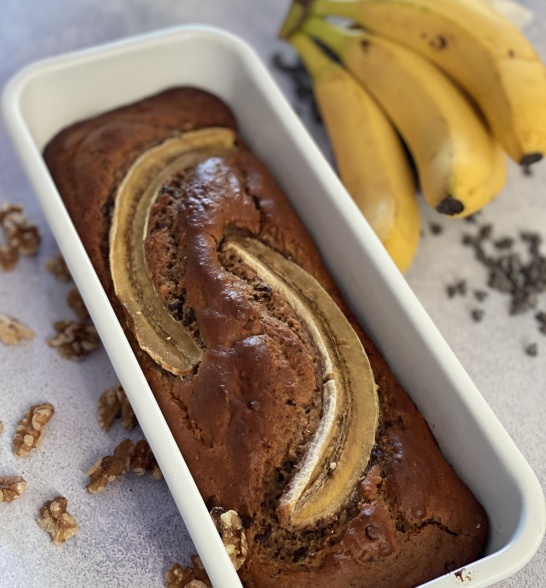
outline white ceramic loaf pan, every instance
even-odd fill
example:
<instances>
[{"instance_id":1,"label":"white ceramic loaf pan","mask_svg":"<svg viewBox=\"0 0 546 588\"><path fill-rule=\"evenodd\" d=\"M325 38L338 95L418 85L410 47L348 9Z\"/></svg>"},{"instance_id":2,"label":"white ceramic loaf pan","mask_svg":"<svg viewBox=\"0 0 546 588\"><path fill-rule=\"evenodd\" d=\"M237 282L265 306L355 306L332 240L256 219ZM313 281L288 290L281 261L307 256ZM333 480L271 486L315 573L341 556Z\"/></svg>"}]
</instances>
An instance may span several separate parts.
<instances>
[{"instance_id":1,"label":"white ceramic loaf pan","mask_svg":"<svg viewBox=\"0 0 546 588\"><path fill-rule=\"evenodd\" d=\"M486 508L492 525L485 558L426 584L431 587L459 586L469 580L473 588L488 586L514 573L534 555L545 531L545 500L538 480L438 332L256 55L240 40L221 31L203 27L180 27L37 63L16 75L4 90L3 107L6 123L60 248L87 305L118 376L129 397L214 586L241 586L182 458L77 235L42 158L42 147L62 128L78 120L139 99L175 85L192 85L211 91L226 101L234 110L242 135L273 173L318 244L325 261L363 325L375 339L399 379L427 419L449 461Z\"/></svg>"}]
</instances>

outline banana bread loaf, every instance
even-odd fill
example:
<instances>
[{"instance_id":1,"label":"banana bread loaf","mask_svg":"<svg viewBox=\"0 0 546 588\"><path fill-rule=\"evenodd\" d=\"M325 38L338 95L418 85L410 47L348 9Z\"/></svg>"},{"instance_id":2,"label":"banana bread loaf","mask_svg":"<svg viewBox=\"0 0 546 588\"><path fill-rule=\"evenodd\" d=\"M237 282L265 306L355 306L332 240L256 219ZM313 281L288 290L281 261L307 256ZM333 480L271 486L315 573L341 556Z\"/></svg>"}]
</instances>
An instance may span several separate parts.
<instances>
[{"instance_id":1,"label":"banana bread loaf","mask_svg":"<svg viewBox=\"0 0 546 588\"><path fill-rule=\"evenodd\" d=\"M242 584L248 587L414 587L478 558L487 536L487 519L483 509L443 457L428 426L371 341L353 317L323 265L312 242L273 178L237 135L235 119L227 106L214 96L193 88L176 88L71 126L55 137L45 149L45 159L80 236L207 505L216 512L235 511L242 521L248 547L238 564Z\"/></svg>"}]
</instances>

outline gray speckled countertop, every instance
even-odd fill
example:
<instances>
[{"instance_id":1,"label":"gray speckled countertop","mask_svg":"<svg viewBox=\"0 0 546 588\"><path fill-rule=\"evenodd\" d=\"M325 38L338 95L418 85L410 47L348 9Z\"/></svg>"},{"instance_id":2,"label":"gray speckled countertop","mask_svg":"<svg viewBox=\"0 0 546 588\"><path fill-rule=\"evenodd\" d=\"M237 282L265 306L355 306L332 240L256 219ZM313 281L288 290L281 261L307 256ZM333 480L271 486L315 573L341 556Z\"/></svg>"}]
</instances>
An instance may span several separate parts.
<instances>
[{"instance_id":1,"label":"gray speckled countertop","mask_svg":"<svg viewBox=\"0 0 546 588\"><path fill-rule=\"evenodd\" d=\"M44 341L53 334L52 322L73 316L64 299L69 286L58 281L44 269L44 262L56 253L56 246L2 124L0 131L0 202L24 203L29 218L39 225L43 240L38 256L22 259L15 271L0 273L0 312L18 317L36 332L35 340L10 348L0 345L0 419L5 425L0 437L0 474L22 474L30 484L25 496L9 505L0 503L0 585L14 587L162 586L164 572L176 561L186 561L193 548L165 484L146 477L127 476L101 495L89 496L84 489L87 468L127 435L118 423L108 434L100 430L95 418L96 402L101 392L117 381L104 350L97 351L80 364L63 360ZM423 207L425 236L406 279L546 488L546 336L539 333L533 312L515 317L509 315L507 297L493 291L481 304L473 296L473 289L486 289L486 272L461 243L462 233L476 230L471 224L440 219ZM246 0L111 0L104 2L97 0L3 0L0 24L0 86L24 65L42 58L173 25L198 22L223 27L245 38L269 64L272 54L283 46L275 37L289 0L263 0L257 3ZM540 165L529 178L511 165L508 186L480 217L480 222L492 222L496 236L517 237L522 230L537 230L546 238L546 164ZM57 409L41 448L24 462L11 454L11 442L19 417L31 403L51 401ZM40 504L58 494L64 494L80 525L80 534L61 548L54 547L35 521ZM507 588L515 587L540 588L546 584L546 551L544 543L527 567L497 585ZM526 32L546 60L546 4L537 0L522 2L536 13ZM465 279L469 289L466 296L447 298L446 286ZM275 77L294 103L293 90L285 76L274 70ZM480 306L485 312L482 322L472 321L471 310ZM532 357L523 352L525 345L538 343L538 356ZM308 122L313 135L324 145L323 132ZM430 222L438 222L443 229L439 235L431 233ZM546 293L539 299L539 308L546 311ZM136 440L142 435L138 428L128 436Z\"/></svg>"}]
</instances>

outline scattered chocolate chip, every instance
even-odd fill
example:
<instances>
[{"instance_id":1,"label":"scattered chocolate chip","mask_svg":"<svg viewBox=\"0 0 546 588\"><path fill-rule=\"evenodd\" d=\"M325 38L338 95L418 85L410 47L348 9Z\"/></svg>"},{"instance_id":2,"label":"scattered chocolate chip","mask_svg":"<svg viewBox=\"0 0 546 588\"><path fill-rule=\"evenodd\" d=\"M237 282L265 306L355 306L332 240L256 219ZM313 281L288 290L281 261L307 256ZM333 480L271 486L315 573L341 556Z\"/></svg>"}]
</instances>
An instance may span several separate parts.
<instances>
[{"instance_id":1,"label":"scattered chocolate chip","mask_svg":"<svg viewBox=\"0 0 546 588\"><path fill-rule=\"evenodd\" d=\"M440 224L433 222L431 222L429 226L430 230L433 235L438 235L442 233L443 232L443 228Z\"/></svg>"},{"instance_id":2,"label":"scattered chocolate chip","mask_svg":"<svg viewBox=\"0 0 546 588\"><path fill-rule=\"evenodd\" d=\"M471 224L477 224L480 213L479 211L475 213L464 218L464 221Z\"/></svg>"},{"instance_id":3,"label":"scattered chocolate chip","mask_svg":"<svg viewBox=\"0 0 546 588\"><path fill-rule=\"evenodd\" d=\"M526 354L533 357L538 355L538 347L537 343L531 343L525 347L525 350Z\"/></svg>"},{"instance_id":4,"label":"scattered chocolate chip","mask_svg":"<svg viewBox=\"0 0 546 588\"><path fill-rule=\"evenodd\" d=\"M474 309L471 311L471 315L472 319L476 322L480 322L483 318L485 313L483 309Z\"/></svg>"},{"instance_id":5,"label":"scattered chocolate chip","mask_svg":"<svg viewBox=\"0 0 546 588\"><path fill-rule=\"evenodd\" d=\"M487 298L488 294L489 293L483 290L475 290L474 293L475 298L479 301L481 302L485 300Z\"/></svg>"},{"instance_id":6,"label":"scattered chocolate chip","mask_svg":"<svg viewBox=\"0 0 546 588\"><path fill-rule=\"evenodd\" d=\"M494 245L497 249L502 250L511 248L514 243L514 239L513 239L509 237L505 237L497 240L494 243Z\"/></svg>"},{"instance_id":7,"label":"scattered chocolate chip","mask_svg":"<svg viewBox=\"0 0 546 588\"><path fill-rule=\"evenodd\" d=\"M482 241L483 240L491 238L493 230L493 225L488 223L481 226L479 232L479 237Z\"/></svg>"},{"instance_id":8,"label":"scattered chocolate chip","mask_svg":"<svg viewBox=\"0 0 546 588\"><path fill-rule=\"evenodd\" d=\"M461 280L453 284L446 287L447 293L450 298L454 297L456 295L460 295L464 296L467 292L467 284L466 280Z\"/></svg>"}]
</instances>

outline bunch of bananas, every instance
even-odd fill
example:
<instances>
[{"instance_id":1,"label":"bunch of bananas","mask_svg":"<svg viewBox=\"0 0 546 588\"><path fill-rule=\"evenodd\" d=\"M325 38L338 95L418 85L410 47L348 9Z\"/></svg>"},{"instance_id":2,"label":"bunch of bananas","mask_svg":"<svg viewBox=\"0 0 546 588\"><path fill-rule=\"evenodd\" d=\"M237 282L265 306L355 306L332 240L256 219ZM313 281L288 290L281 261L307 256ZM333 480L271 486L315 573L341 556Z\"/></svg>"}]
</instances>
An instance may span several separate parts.
<instances>
[{"instance_id":1,"label":"bunch of bananas","mask_svg":"<svg viewBox=\"0 0 546 588\"><path fill-rule=\"evenodd\" d=\"M312 79L315 97L328 134L340 178L401 271L408 269L419 243L420 219L413 174L402 140L413 158L422 194L427 202L439 212L454 217L469 216L483 207L500 192L506 180L506 153L524 167L539 161L546 152L546 68L521 31L483 0L295 0L279 35L295 47ZM350 20L348 27L335 26L327 17L335 16ZM323 47L338 58L333 59Z\"/></svg>"}]
</instances>

